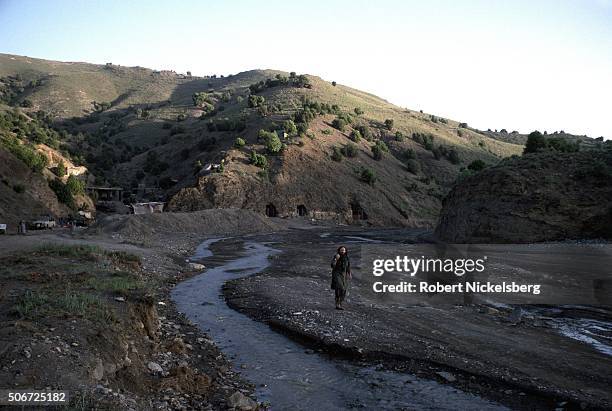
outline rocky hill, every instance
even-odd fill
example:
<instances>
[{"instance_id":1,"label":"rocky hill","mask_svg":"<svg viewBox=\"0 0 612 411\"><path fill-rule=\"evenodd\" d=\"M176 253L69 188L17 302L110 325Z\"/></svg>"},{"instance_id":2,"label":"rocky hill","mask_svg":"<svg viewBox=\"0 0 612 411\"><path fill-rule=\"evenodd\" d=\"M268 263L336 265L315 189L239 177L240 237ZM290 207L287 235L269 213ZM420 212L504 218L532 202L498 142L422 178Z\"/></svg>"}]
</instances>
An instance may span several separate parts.
<instances>
[{"instance_id":1,"label":"rocky hill","mask_svg":"<svg viewBox=\"0 0 612 411\"><path fill-rule=\"evenodd\" d=\"M573 239L612 238L612 147L607 143L603 148L571 153L541 152L505 159L495 166L486 168L478 173L462 180L455 186L445 200L436 234L440 240L452 243L484 243L489 242L522 243Z\"/></svg>"},{"instance_id":2,"label":"rocky hill","mask_svg":"<svg viewBox=\"0 0 612 411\"><path fill-rule=\"evenodd\" d=\"M201 77L134 67L57 62L10 55L0 55L0 99L28 115L42 111L53 119L53 126L63 135L57 145L78 165L86 166L97 178L97 185L123 186L127 200L166 200L170 210L190 211L207 208L245 208L264 214L282 216L304 215L344 222L360 221L380 225L433 226L441 208L441 202L462 169L477 158L493 165L506 156L521 153L522 145L472 128L465 123L395 106L373 95L312 76L268 70L254 70L227 76L213 75Z\"/></svg>"}]
</instances>

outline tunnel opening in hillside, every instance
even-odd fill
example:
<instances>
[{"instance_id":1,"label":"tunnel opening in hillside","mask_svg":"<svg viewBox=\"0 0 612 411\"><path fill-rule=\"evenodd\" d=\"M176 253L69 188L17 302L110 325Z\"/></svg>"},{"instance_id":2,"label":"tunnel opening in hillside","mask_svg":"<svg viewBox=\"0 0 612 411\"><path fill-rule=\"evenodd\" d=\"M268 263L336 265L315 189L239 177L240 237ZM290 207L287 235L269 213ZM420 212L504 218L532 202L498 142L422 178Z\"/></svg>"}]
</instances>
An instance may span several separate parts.
<instances>
[{"instance_id":1,"label":"tunnel opening in hillside","mask_svg":"<svg viewBox=\"0 0 612 411\"><path fill-rule=\"evenodd\" d=\"M297 209L298 216L306 216L308 215L308 211L305 205L299 205L298 204Z\"/></svg>"},{"instance_id":2,"label":"tunnel opening in hillside","mask_svg":"<svg viewBox=\"0 0 612 411\"><path fill-rule=\"evenodd\" d=\"M274 204L271 203L266 205L265 214L269 217L276 217L278 216L278 212Z\"/></svg>"},{"instance_id":3,"label":"tunnel opening in hillside","mask_svg":"<svg viewBox=\"0 0 612 411\"><path fill-rule=\"evenodd\" d=\"M355 221L358 220L367 220L368 218L367 214L360 204L356 202L352 203L351 204L352 219Z\"/></svg>"}]
</instances>

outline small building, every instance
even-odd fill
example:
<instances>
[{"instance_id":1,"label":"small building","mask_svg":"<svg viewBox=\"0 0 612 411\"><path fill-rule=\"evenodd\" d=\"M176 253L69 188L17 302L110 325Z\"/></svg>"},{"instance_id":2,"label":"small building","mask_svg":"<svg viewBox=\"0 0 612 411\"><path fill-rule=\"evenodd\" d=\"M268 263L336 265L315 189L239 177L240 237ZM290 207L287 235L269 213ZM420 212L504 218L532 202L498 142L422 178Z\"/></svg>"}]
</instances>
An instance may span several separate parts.
<instances>
[{"instance_id":1,"label":"small building","mask_svg":"<svg viewBox=\"0 0 612 411\"><path fill-rule=\"evenodd\" d=\"M165 203L161 202L145 202L141 203L134 203L130 205L133 214L145 214L162 213Z\"/></svg>"},{"instance_id":2,"label":"small building","mask_svg":"<svg viewBox=\"0 0 612 411\"><path fill-rule=\"evenodd\" d=\"M93 198L97 201L122 201L123 188L119 187L93 187L89 186L91 187L86 187L86 191L89 196Z\"/></svg>"}]
</instances>

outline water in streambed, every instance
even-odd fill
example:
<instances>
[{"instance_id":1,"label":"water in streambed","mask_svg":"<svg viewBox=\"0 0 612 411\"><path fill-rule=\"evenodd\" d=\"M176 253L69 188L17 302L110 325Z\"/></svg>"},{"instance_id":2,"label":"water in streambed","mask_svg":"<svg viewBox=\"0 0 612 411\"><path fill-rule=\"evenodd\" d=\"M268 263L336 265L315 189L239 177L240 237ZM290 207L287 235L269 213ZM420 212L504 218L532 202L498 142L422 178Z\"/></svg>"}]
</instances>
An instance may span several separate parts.
<instances>
[{"instance_id":1,"label":"water in streambed","mask_svg":"<svg viewBox=\"0 0 612 411\"><path fill-rule=\"evenodd\" d=\"M258 273L268 266L268 255L278 252L264 243L246 241L214 239L203 243L196 251L195 259L211 258L217 266L176 286L171 295L179 310L209 335L238 368L242 375L257 385L257 396L260 401L269 401L274 409L310 410L367 409L451 409L482 410L505 409L502 406L437 382L418 378L412 375L381 370L375 367L361 367L346 361L333 359L326 355L306 351L303 346L272 330L266 325L229 308L221 295L222 286L226 281ZM215 255L208 248L215 242Z\"/></svg>"}]
</instances>

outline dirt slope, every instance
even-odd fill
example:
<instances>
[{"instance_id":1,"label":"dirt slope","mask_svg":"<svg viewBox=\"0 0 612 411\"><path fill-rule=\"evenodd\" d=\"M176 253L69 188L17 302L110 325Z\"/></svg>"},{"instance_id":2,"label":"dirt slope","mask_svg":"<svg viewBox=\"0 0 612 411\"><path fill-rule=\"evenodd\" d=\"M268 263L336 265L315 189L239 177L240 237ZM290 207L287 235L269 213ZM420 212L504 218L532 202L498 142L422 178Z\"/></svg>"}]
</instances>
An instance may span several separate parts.
<instances>
[{"instance_id":1,"label":"dirt slope","mask_svg":"<svg viewBox=\"0 0 612 411\"><path fill-rule=\"evenodd\" d=\"M506 160L494 167L487 169L457 184L445 200L436 234L441 240L454 243L503 242L521 243L575 239L598 238L612 238L612 150L598 150L575 153L536 153Z\"/></svg>"}]
</instances>

